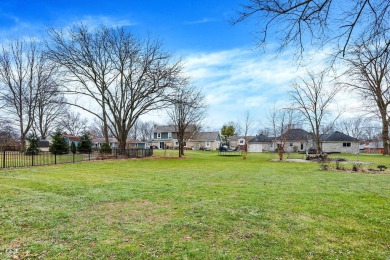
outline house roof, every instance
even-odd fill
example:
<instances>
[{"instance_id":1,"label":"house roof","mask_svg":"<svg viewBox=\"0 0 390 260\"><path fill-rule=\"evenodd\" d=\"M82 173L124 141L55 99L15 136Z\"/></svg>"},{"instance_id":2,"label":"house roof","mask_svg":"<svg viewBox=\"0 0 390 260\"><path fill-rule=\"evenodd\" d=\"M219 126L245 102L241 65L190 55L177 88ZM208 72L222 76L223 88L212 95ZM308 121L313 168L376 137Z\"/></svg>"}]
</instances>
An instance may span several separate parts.
<instances>
[{"instance_id":1,"label":"house roof","mask_svg":"<svg viewBox=\"0 0 390 260\"><path fill-rule=\"evenodd\" d=\"M167 132L176 132L176 129L174 125L165 125L161 126L155 126L154 132L158 133Z\"/></svg>"},{"instance_id":2,"label":"house roof","mask_svg":"<svg viewBox=\"0 0 390 260\"><path fill-rule=\"evenodd\" d=\"M93 139L93 143L103 143L105 142L105 138L95 138L97 139ZM114 137L110 137L109 139L108 137L108 142L111 143L118 143L117 139Z\"/></svg>"},{"instance_id":3,"label":"house roof","mask_svg":"<svg viewBox=\"0 0 390 260\"><path fill-rule=\"evenodd\" d=\"M177 132L176 127L175 125L166 125L160 126L156 125L154 131L155 133L172 132ZM196 129L195 125L189 125L186 130L186 132L190 132L195 130Z\"/></svg>"},{"instance_id":4,"label":"house roof","mask_svg":"<svg viewBox=\"0 0 390 260\"><path fill-rule=\"evenodd\" d=\"M79 141L80 139L80 137L70 134L64 133L63 136L67 138L68 138L69 141Z\"/></svg>"},{"instance_id":5,"label":"house roof","mask_svg":"<svg viewBox=\"0 0 390 260\"><path fill-rule=\"evenodd\" d=\"M233 135L235 136L231 136L227 139L230 141L236 141L241 137L239 136Z\"/></svg>"},{"instance_id":6,"label":"house roof","mask_svg":"<svg viewBox=\"0 0 390 260\"><path fill-rule=\"evenodd\" d=\"M145 142L134 139L128 139L127 138L126 143L145 143ZM93 143L103 143L105 142L105 138L95 138L97 139L93 139ZM109 143L118 143L118 141L115 137L112 137L108 138Z\"/></svg>"},{"instance_id":7,"label":"house roof","mask_svg":"<svg viewBox=\"0 0 390 260\"><path fill-rule=\"evenodd\" d=\"M218 136L219 136L219 132L196 132L191 139L193 140L191 141L213 141L217 140Z\"/></svg>"},{"instance_id":8,"label":"house roof","mask_svg":"<svg viewBox=\"0 0 390 260\"><path fill-rule=\"evenodd\" d=\"M285 137L287 141L300 141L304 140L307 141L308 139L308 132L302 129L288 129L283 135L284 139ZM280 138L280 137L281 136L277 137Z\"/></svg>"},{"instance_id":9,"label":"house roof","mask_svg":"<svg viewBox=\"0 0 390 260\"><path fill-rule=\"evenodd\" d=\"M230 138L229 136L229 141L238 141L240 139L245 139L245 136L231 136ZM246 136L247 139L250 140L256 137L254 136Z\"/></svg>"},{"instance_id":10,"label":"house roof","mask_svg":"<svg viewBox=\"0 0 390 260\"><path fill-rule=\"evenodd\" d=\"M383 141L375 140L371 141L367 141L363 143L362 142L359 146L359 149L382 149L384 148L383 143Z\"/></svg>"},{"instance_id":11,"label":"house roof","mask_svg":"<svg viewBox=\"0 0 390 260\"><path fill-rule=\"evenodd\" d=\"M336 131L330 134L324 135L321 136L321 141L324 142L341 142L346 141L351 142L355 142L359 141L357 139L345 134L338 131Z\"/></svg>"},{"instance_id":12,"label":"house roof","mask_svg":"<svg viewBox=\"0 0 390 260\"><path fill-rule=\"evenodd\" d=\"M266 143L271 142L271 138L266 136L262 134L260 134L249 140L250 143L256 143L254 142L262 143Z\"/></svg>"}]
</instances>

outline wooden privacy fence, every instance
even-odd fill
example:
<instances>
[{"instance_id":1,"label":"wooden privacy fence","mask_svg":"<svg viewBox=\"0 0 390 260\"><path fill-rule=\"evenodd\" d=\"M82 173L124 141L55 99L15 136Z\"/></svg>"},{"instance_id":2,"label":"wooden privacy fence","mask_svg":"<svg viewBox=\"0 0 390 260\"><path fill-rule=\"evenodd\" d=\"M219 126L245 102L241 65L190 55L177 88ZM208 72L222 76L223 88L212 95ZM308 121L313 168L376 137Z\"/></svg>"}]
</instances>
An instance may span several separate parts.
<instances>
[{"instance_id":1,"label":"wooden privacy fence","mask_svg":"<svg viewBox=\"0 0 390 260\"><path fill-rule=\"evenodd\" d=\"M113 148L111 154L107 154L101 155L98 151L94 151L90 153L76 153L74 154L70 152L67 154L53 154L50 152L40 152L34 155L26 155L25 153L14 151L0 151L0 168L24 167L35 166L51 165L69 163L75 163L84 161L88 161L100 159L117 159L136 158L140 158L147 157L153 155L153 149L127 149L121 152Z\"/></svg>"}]
</instances>

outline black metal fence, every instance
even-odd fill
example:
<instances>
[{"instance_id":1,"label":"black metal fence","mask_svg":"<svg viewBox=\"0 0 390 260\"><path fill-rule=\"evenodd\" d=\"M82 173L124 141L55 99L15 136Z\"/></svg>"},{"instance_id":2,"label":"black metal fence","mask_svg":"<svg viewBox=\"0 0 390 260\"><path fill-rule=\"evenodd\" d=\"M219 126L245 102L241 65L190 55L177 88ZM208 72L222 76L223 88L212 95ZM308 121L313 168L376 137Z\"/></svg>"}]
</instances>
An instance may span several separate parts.
<instances>
[{"instance_id":1,"label":"black metal fence","mask_svg":"<svg viewBox=\"0 0 390 260\"><path fill-rule=\"evenodd\" d=\"M50 152L39 152L39 154L33 155L27 155L23 152L11 151L0 151L0 167L3 168L19 167L38 166L59 164L70 163L75 163L85 161L97 160L112 159L140 158L147 157L153 155L153 149L127 149L124 151L119 151L114 148L110 154L102 154L98 151L94 151L90 153L82 153L54 154Z\"/></svg>"}]
</instances>

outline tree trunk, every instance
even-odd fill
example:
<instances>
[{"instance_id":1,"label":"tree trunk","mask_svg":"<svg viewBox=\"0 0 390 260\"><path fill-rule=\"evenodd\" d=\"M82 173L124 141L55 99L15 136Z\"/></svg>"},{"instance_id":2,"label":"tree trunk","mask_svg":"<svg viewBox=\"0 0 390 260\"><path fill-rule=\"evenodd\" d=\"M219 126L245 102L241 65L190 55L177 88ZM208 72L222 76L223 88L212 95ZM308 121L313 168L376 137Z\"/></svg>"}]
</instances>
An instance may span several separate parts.
<instances>
[{"instance_id":1,"label":"tree trunk","mask_svg":"<svg viewBox=\"0 0 390 260\"><path fill-rule=\"evenodd\" d=\"M389 155L389 130L388 121L386 119L386 115L385 115L383 116L382 117L382 139L383 143L384 151L383 155Z\"/></svg>"},{"instance_id":2,"label":"tree trunk","mask_svg":"<svg viewBox=\"0 0 390 260\"><path fill-rule=\"evenodd\" d=\"M278 149L279 160L282 161L283 159L284 150L284 146L280 146Z\"/></svg>"},{"instance_id":3,"label":"tree trunk","mask_svg":"<svg viewBox=\"0 0 390 260\"><path fill-rule=\"evenodd\" d=\"M103 109L102 107L103 113L103 133L105 140L106 143L108 143L108 137L109 139L108 133L107 118L105 107L104 103L103 105Z\"/></svg>"},{"instance_id":4,"label":"tree trunk","mask_svg":"<svg viewBox=\"0 0 390 260\"><path fill-rule=\"evenodd\" d=\"M118 140L119 144L118 145L119 154L123 155L124 153L125 155L126 145L126 138L122 138L124 137L120 138L120 140Z\"/></svg>"},{"instance_id":5,"label":"tree trunk","mask_svg":"<svg viewBox=\"0 0 390 260\"><path fill-rule=\"evenodd\" d=\"M318 136L316 139L316 149L317 147L316 152L317 154L321 153L321 149L322 150L320 146L321 144L320 143L320 139Z\"/></svg>"},{"instance_id":6,"label":"tree trunk","mask_svg":"<svg viewBox=\"0 0 390 260\"><path fill-rule=\"evenodd\" d=\"M21 133L20 143L21 142L20 148L20 152L25 152L25 143L26 137L24 133Z\"/></svg>"}]
</instances>

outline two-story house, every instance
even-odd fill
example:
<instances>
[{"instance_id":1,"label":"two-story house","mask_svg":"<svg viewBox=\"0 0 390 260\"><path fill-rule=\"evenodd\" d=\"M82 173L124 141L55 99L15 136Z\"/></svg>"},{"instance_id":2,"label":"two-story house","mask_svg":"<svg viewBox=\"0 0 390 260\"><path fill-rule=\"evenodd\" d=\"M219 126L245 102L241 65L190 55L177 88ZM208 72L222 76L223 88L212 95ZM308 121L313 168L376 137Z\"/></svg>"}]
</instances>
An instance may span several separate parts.
<instances>
[{"instance_id":1,"label":"two-story house","mask_svg":"<svg viewBox=\"0 0 390 260\"><path fill-rule=\"evenodd\" d=\"M195 150L218 150L221 142L221 137L219 132L197 132L193 134L192 138L187 140L187 145Z\"/></svg>"},{"instance_id":2,"label":"two-story house","mask_svg":"<svg viewBox=\"0 0 390 260\"><path fill-rule=\"evenodd\" d=\"M170 125L158 126L156 124L154 131L152 145L156 146L160 149L171 148L175 148L179 146L178 140L177 137L177 131L175 126L174 125ZM186 142L183 144L186 145Z\"/></svg>"}]
</instances>

